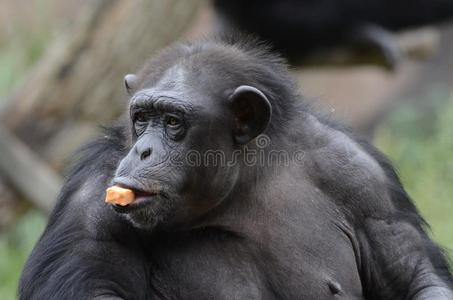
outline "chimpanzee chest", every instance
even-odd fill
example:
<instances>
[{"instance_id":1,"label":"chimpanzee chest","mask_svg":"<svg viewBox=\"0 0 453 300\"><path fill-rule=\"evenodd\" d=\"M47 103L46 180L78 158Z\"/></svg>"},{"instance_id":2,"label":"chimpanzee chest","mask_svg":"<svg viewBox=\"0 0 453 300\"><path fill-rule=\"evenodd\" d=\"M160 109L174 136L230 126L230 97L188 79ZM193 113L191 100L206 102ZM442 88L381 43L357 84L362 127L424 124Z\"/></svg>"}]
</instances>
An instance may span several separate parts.
<instances>
[{"instance_id":1,"label":"chimpanzee chest","mask_svg":"<svg viewBox=\"0 0 453 300\"><path fill-rule=\"evenodd\" d=\"M268 248L262 247L257 248L240 238L226 236L214 241L209 238L209 242L199 239L192 241L183 238L173 244L160 243L160 249L153 254L153 265L150 269L151 279L151 287L157 295L164 299L363 299L360 281L352 252L338 239L337 252L330 249L323 249L313 250L314 244L318 247L322 244L315 240L307 241L307 245L300 245L301 249L297 251L288 246L276 244ZM330 255L324 258L324 254Z\"/></svg>"}]
</instances>

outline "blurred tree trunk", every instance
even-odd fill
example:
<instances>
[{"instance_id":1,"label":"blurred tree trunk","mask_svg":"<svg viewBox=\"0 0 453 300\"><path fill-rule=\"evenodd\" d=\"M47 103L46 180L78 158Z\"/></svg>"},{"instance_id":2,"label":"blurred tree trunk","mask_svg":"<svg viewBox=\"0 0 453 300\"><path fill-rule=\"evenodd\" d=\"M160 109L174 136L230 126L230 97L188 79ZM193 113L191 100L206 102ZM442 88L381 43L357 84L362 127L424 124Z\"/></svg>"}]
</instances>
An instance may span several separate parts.
<instances>
[{"instance_id":1,"label":"blurred tree trunk","mask_svg":"<svg viewBox=\"0 0 453 300\"><path fill-rule=\"evenodd\" d=\"M123 76L134 71L149 57L158 50L180 37L185 31L197 12L200 4L200 0L138 0L130 1L108 0L88 1L79 13L81 17L76 25L58 38L30 73L28 77L11 96L0 112L0 117L4 126L54 168L61 169L64 160L80 145L97 133L98 124L107 124L118 116L125 107L127 98L123 88ZM17 187L20 191L24 187Z\"/></svg>"},{"instance_id":2,"label":"blurred tree trunk","mask_svg":"<svg viewBox=\"0 0 453 300\"><path fill-rule=\"evenodd\" d=\"M124 107L126 98L122 81L125 74L133 72L149 57L158 50L181 36L197 10L199 1L193 0L150 0L136 1L99 0L90 2L81 15L80 23L54 43L31 73L27 80L13 94L2 114L2 119L20 138L53 163L62 157L55 158L55 150L48 147L64 147L69 144L78 143L72 139L84 140L90 127L107 123L117 117ZM68 143L61 143L53 139L58 139ZM66 133L70 133L70 137L65 137Z\"/></svg>"}]
</instances>

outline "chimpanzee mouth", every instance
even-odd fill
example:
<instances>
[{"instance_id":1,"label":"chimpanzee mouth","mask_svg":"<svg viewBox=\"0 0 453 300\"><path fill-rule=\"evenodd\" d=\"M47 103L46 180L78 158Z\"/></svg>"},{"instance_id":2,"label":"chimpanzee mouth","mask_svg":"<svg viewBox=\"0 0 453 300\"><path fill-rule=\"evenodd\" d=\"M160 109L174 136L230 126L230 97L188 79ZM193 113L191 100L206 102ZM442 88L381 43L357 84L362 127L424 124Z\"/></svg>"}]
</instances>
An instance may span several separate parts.
<instances>
[{"instance_id":1,"label":"chimpanzee mouth","mask_svg":"<svg viewBox=\"0 0 453 300\"><path fill-rule=\"evenodd\" d=\"M116 204L112 205L115 211L119 213L128 213L146 208L156 203L156 199L164 196L162 192L158 190L145 191L139 188L117 182L115 185L124 188L132 190L135 196L134 200L130 203L124 206Z\"/></svg>"}]
</instances>

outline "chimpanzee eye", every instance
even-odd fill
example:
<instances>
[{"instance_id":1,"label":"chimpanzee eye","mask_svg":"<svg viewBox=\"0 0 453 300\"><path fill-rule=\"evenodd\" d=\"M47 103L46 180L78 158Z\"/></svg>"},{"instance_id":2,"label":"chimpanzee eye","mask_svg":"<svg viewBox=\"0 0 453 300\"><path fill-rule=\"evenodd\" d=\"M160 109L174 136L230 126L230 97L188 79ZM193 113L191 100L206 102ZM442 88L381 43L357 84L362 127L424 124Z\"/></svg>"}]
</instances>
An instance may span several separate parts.
<instances>
[{"instance_id":1,"label":"chimpanzee eye","mask_svg":"<svg viewBox=\"0 0 453 300\"><path fill-rule=\"evenodd\" d=\"M181 123L179 119L173 116L168 116L166 119L166 124L171 127L178 127Z\"/></svg>"},{"instance_id":2,"label":"chimpanzee eye","mask_svg":"<svg viewBox=\"0 0 453 300\"><path fill-rule=\"evenodd\" d=\"M169 137L176 141L180 139L184 136L185 130L185 125L183 120L177 116L172 115L168 114L170 115L166 115L164 121L166 129L165 130Z\"/></svg>"}]
</instances>

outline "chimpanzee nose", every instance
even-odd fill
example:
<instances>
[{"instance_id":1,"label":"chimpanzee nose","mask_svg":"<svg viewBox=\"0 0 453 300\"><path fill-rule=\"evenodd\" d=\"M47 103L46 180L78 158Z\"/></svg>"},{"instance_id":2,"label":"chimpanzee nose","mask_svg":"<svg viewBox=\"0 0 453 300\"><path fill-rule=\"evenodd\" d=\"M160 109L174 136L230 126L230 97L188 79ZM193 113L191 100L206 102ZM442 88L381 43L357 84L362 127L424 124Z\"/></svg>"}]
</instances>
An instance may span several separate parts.
<instances>
[{"instance_id":1,"label":"chimpanzee nose","mask_svg":"<svg viewBox=\"0 0 453 300\"><path fill-rule=\"evenodd\" d=\"M149 147L146 148L140 151L140 158L141 160L145 160L151 155L152 151L153 150Z\"/></svg>"},{"instance_id":2,"label":"chimpanzee nose","mask_svg":"<svg viewBox=\"0 0 453 300\"><path fill-rule=\"evenodd\" d=\"M156 145L158 139L150 135L147 136L144 136L139 139L134 146L131 154L133 155L134 159L139 159L142 161L149 159L150 159L150 157L153 153L155 149L154 145Z\"/></svg>"}]
</instances>

